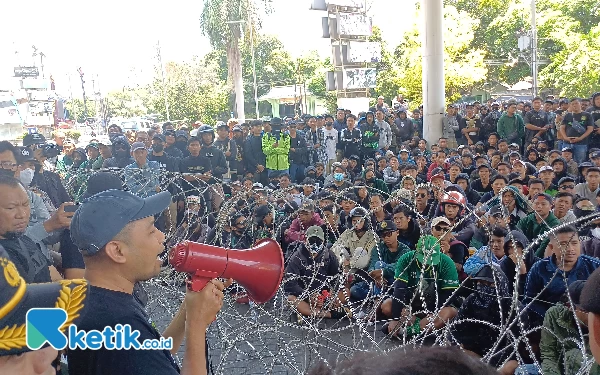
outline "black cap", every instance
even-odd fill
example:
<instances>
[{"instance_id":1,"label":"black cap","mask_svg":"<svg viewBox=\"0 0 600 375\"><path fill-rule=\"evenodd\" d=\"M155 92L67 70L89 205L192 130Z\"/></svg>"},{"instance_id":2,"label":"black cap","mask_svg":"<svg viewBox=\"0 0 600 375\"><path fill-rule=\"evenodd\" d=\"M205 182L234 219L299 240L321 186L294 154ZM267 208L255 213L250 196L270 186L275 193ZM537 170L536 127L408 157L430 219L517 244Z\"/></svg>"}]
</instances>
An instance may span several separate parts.
<instances>
[{"instance_id":1,"label":"black cap","mask_svg":"<svg viewBox=\"0 0 600 375\"><path fill-rule=\"evenodd\" d=\"M36 144L43 144L47 143L45 137L41 134L37 133L33 133L31 134L27 134L23 139L23 146L26 147Z\"/></svg>"},{"instance_id":2,"label":"black cap","mask_svg":"<svg viewBox=\"0 0 600 375\"><path fill-rule=\"evenodd\" d=\"M397 227L393 221L389 220L385 220L383 221L378 223L377 228L377 234L382 233L390 231L392 232L397 230Z\"/></svg>"},{"instance_id":3,"label":"black cap","mask_svg":"<svg viewBox=\"0 0 600 375\"><path fill-rule=\"evenodd\" d=\"M562 183L569 182L575 183L575 179L571 177L565 176L567 177L562 177L558 182L559 187Z\"/></svg>"},{"instance_id":4,"label":"black cap","mask_svg":"<svg viewBox=\"0 0 600 375\"><path fill-rule=\"evenodd\" d=\"M33 152L29 149L26 147L17 147L18 154L17 157L17 164L21 164L28 161L35 161L35 159L33 156Z\"/></svg>"},{"instance_id":5,"label":"black cap","mask_svg":"<svg viewBox=\"0 0 600 375\"><path fill-rule=\"evenodd\" d=\"M162 134L157 133L155 134L154 134L152 139L158 139L162 141L162 142L166 142L166 137Z\"/></svg>"}]
</instances>

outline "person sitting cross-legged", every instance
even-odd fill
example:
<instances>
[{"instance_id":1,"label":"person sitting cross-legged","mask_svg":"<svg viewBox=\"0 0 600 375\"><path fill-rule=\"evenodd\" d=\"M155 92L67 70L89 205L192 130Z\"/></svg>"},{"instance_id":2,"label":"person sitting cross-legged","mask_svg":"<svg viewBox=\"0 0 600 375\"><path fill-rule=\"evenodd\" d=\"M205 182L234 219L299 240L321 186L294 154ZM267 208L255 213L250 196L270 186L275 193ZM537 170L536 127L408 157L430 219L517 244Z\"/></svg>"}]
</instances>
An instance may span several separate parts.
<instances>
[{"instance_id":1,"label":"person sitting cross-legged","mask_svg":"<svg viewBox=\"0 0 600 375\"><path fill-rule=\"evenodd\" d=\"M450 298L459 285L457 270L451 258L441 252L438 240L430 235L420 238L415 251L408 252L399 259L396 264L395 280L393 288L393 297L385 300L381 306L382 314L394 320L383 326L382 331L387 334L397 335L405 324L404 332L409 336L417 335L428 328L439 329L443 327L457 315L457 307L453 306L454 300Z\"/></svg>"},{"instance_id":2,"label":"person sitting cross-legged","mask_svg":"<svg viewBox=\"0 0 600 375\"><path fill-rule=\"evenodd\" d=\"M338 259L332 251L327 249L324 243L324 232L320 226L312 226L307 229L305 241L300 242L296 250L291 256L286 269L286 279L284 283L284 289L289 302L300 316L340 319L346 314L334 309L340 306L340 302L345 301L344 292L340 291L337 299L329 294L333 289L332 281L339 271L339 264Z\"/></svg>"}]
</instances>

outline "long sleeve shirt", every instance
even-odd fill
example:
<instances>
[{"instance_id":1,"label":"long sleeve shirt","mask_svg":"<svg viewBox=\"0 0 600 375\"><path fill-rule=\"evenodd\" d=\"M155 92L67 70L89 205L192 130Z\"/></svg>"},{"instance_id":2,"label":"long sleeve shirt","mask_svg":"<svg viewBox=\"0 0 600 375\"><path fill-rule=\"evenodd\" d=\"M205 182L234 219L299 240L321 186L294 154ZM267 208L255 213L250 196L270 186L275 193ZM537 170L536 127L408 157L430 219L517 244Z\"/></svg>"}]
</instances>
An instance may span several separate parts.
<instances>
[{"instance_id":1,"label":"long sleeve shirt","mask_svg":"<svg viewBox=\"0 0 600 375\"><path fill-rule=\"evenodd\" d=\"M125 177L125 183L131 192L131 193L143 198L151 196L157 193L157 189L160 185L160 167L158 163L159 162L149 161L146 164L140 167L137 163L133 163L127 166L124 171Z\"/></svg>"}]
</instances>

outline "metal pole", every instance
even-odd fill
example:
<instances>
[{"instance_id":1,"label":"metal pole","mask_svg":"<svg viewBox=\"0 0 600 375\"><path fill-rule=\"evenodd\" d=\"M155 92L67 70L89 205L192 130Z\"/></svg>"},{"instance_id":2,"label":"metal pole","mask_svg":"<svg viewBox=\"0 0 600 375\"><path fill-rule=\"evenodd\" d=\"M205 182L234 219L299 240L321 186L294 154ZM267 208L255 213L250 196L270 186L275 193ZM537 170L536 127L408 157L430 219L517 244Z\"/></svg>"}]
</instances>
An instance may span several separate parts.
<instances>
[{"instance_id":1,"label":"metal pole","mask_svg":"<svg viewBox=\"0 0 600 375\"><path fill-rule=\"evenodd\" d=\"M249 22L250 27L250 31L252 62L253 76L254 94L255 106L256 118L258 119L260 118L259 111L259 106L257 88L257 82L256 71L255 60L254 41L253 32L254 26L253 22Z\"/></svg>"},{"instance_id":2,"label":"metal pole","mask_svg":"<svg viewBox=\"0 0 600 375\"><path fill-rule=\"evenodd\" d=\"M424 137L430 144L436 143L443 133L442 128L442 120L444 115L445 97L444 59L443 28L443 2L439 0L423 0L422 3L424 32L423 33L422 81L424 112Z\"/></svg>"},{"instance_id":3,"label":"metal pole","mask_svg":"<svg viewBox=\"0 0 600 375\"><path fill-rule=\"evenodd\" d=\"M157 44L158 57L161 71L162 82L163 94L165 105L167 120L168 121L170 121L170 117L169 106L167 95L167 90L165 76L164 67L162 62L162 58L160 45L160 41L158 41Z\"/></svg>"},{"instance_id":4,"label":"metal pole","mask_svg":"<svg viewBox=\"0 0 600 375\"><path fill-rule=\"evenodd\" d=\"M532 85L532 92L534 98L538 95L538 65L537 36L536 13L536 0L531 0L531 16L532 38L532 76L533 80Z\"/></svg>"}]
</instances>

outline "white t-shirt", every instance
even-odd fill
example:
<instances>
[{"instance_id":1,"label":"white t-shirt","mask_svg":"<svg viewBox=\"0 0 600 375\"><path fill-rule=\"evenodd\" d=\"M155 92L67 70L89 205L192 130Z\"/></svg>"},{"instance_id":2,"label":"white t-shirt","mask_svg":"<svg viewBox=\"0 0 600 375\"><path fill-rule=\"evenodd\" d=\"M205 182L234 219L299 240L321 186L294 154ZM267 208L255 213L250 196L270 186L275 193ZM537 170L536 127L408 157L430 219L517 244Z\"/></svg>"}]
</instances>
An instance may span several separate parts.
<instances>
[{"instance_id":1,"label":"white t-shirt","mask_svg":"<svg viewBox=\"0 0 600 375\"><path fill-rule=\"evenodd\" d=\"M334 128L328 131L326 127L323 128L323 129L326 141L325 140L326 146L326 150L327 156L329 160L336 159L336 147L338 136L338 132L339 131Z\"/></svg>"}]
</instances>

